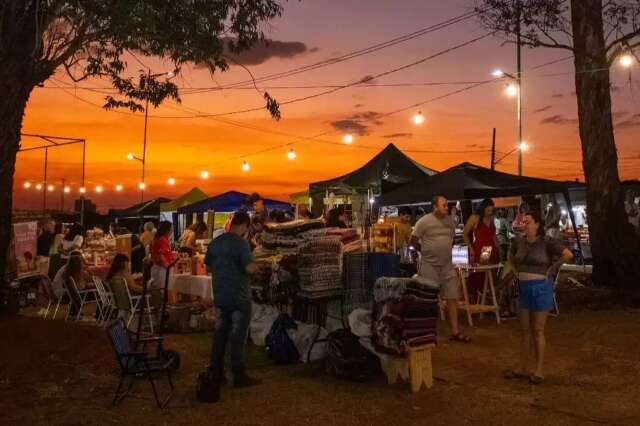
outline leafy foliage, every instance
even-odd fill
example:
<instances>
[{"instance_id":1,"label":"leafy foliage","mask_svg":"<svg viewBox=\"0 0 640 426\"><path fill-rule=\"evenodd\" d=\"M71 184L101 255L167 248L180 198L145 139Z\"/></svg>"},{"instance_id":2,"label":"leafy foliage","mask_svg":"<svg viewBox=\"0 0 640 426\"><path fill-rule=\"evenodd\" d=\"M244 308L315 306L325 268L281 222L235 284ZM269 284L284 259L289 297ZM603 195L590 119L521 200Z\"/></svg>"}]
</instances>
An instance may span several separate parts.
<instances>
[{"instance_id":1,"label":"leafy foliage","mask_svg":"<svg viewBox=\"0 0 640 426\"><path fill-rule=\"evenodd\" d=\"M109 96L106 100L106 108L128 108L134 111L141 111L146 100L156 108L168 97L179 101L178 88L162 74L153 74L145 69L136 77L126 74L131 65L126 61L134 59L144 65L137 57L158 57L172 65L177 74L186 63L205 64L212 73L229 69L223 51L237 53L249 49L255 42L265 39L261 24L281 15L283 7L275 0L34 0L4 2L0 9L2 23L10 15L18 15L28 22L34 22L35 45L33 55L40 64L42 72L35 77L34 85L43 82L59 67L63 67L75 82L91 77L107 78L121 95L119 99ZM280 115L276 101L265 97L267 110L275 117ZM9 43L20 43L16 40L0 40L0 53L4 55ZM14 25L25 25L24 21Z\"/></svg>"}]
</instances>

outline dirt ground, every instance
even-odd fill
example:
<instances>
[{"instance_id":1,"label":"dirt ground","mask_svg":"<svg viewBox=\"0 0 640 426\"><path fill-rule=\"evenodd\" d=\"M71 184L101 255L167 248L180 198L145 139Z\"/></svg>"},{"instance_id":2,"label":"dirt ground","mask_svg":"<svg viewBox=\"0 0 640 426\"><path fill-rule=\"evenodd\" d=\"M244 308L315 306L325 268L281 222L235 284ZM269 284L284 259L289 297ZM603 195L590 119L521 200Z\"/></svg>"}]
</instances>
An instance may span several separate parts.
<instances>
[{"instance_id":1,"label":"dirt ground","mask_svg":"<svg viewBox=\"0 0 640 426\"><path fill-rule=\"evenodd\" d=\"M222 402L212 405L199 404L194 398L194 383L197 374L206 363L210 348L210 335L168 335L166 346L180 351L183 365L175 376L176 392L167 410L158 410L153 402L148 382L140 381L134 386L133 393L116 408L109 406L117 382L113 354L104 330L89 324L73 324L22 316L0 318L0 425L74 425L139 424L172 425L183 424L284 425L316 424L347 425L426 425L490 424L519 425L535 424L572 425L604 424L637 425L640 418L640 311L612 310L566 313L549 321L548 332L547 381L539 386L502 380L501 372L517 360L517 325L514 320L498 325L488 317L470 332L475 340L470 344L452 344L442 337L434 355L435 387L411 395L407 384L388 386L382 377L370 383L349 383L324 375L319 365L276 366L271 364L261 348L251 347L248 359L251 372L265 382L259 387L239 390L224 387Z\"/></svg>"}]
</instances>

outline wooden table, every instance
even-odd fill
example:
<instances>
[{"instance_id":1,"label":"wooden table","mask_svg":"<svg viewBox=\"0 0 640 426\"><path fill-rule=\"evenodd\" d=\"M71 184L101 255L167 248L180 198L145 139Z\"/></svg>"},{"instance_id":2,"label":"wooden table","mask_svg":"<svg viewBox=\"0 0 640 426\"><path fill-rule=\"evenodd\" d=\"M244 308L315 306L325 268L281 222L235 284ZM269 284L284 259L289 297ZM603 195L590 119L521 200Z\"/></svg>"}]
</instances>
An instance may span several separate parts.
<instances>
[{"instance_id":1,"label":"wooden table","mask_svg":"<svg viewBox=\"0 0 640 426\"><path fill-rule=\"evenodd\" d=\"M495 313L497 323L501 324L499 309L493 276L495 271L497 273L502 266L498 264L490 265L456 265L459 280L462 288L463 300L459 302L460 308L466 311L469 326L473 326L472 314L480 314L481 319L485 313L491 312ZM484 273L485 277L483 291L479 303L475 304L470 304L467 287L466 274L473 273ZM487 298L488 292L491 298L487 304Z\"/></svg>"}]
</instances>

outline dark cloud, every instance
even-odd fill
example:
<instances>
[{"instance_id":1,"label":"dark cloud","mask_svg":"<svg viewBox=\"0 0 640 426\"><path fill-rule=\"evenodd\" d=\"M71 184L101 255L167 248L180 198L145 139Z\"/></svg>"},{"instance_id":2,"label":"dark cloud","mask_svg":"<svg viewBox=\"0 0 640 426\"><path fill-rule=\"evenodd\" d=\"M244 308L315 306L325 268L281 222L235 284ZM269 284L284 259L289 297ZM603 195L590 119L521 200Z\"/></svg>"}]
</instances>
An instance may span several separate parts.
<instances>
[{"instance_id":1,"label":"dark cloud","mask_svg":"<svg viewBox=\"0 0 640 426\"><path fill-rule=\"evenodd\" d=\"M552 115L554 116L547 117L541 120L539 124L546 124L567 125L573 125L578 123L578 119L573 119L567 118L562 115Z\"/></svg>"},{"instance_id":2,"label":"dark cloud","mask_svg":"<svg viewBox=\"0 0 640 426\"><path fill-rule=\"evenodd\" d=\"M464 146L467 148L481 148L481 145L477 144L469 144Z\"/></svg>"},{"instance_id":3,"label":"dark cloud","mask_svg":"<svg viewBox=\"0 0 640 426\"><path fill-rule=\"evenodd\" d=\"M640 127L640 114L635 115L629 119L619 122L615 124L615 127L619 129L630 128Z\"/></svg>"},{"instance_id":4,"label":"dark cloud","mask_svg":"<svg viewBox=\"0 0 640 426\"><path fill-rule=\"evenodd\" d=\"M360 108L364 106L362 103L358 103L353 106L355 108Z\"/></svg>"},{"instance_id":5,"label":"dark cloud","mask_svg":"<svg viewBox=\"0 0 640 426\"><path fill-rule=\"evenodd\" d=\"M365 111L367 112L357 113L347 119L359 121L367 121L373 124L380 125L384 123L379 119L382 115L381 113L373 111Z\"/></svg>"},{"instance_id":6,"label":"dark cloud","mask_svg":"<svg viewBox=\"0 0 640 426\"><path fill-rule=\"evenodd\" d=\"M624 111L620 111L618 112L614 112L613 111L612 116L614 120L620 119L624 117L629 113Z\"/></svg>"},{"instance_id":7,"label":"dark cloud","mask_svg":"<svg viewBox=\"0 0 640 426\"><path fill-rule=\"evenodd\" d=\"M344 132L353 133L360 136L365 135L369 133L369 127L360 123L358 120L346 119L344 120L339 120L331 122L331 125L337 130Z\"/></svg>"},{"instance_id":8,"label":"dark cloud","mask_svg":"<svg viewBox=\"0 0 640 426\"><path fill-rule=\"evenodd\" d=\"M375 80L373 76L371 75L367 75L365 76L359 80L358 79L358 83L366 83L371 84L375 82Z\"/></svg>"},{"instance_id":9,"label":"dark cloud","mask_svg":"<svg viewBox=\"0 0 640 426\"><path fill-rule=\"evenodd\" d=\"M305 43L296 41L282 41L266 39L264 41L256 43L252 48L239 54L232 53L225 47L224 55L230 58L229 65L234 66L234 62L247 66L253 66L261 64L272 58L289 59L307 53L312 53L318 51L318 48L309 48ZM203 68L207 66L203 64L199 64L196 68ZM225 45L232 39L225 39Z\"/></svg>"},{"instance_id":10,"label":"dark cloud","mask_svg":"<svg viewBox=\"0 0 640 426\"><path fill-rule=\"evenodd\" d=\"M553 93L551 96L552 98L559 99L563 98L565 96L561 93Z\"/></svg>"},{"instance_id":11,"label":"dark cloud","mask_svg":"<svg viewBox=\"0 0 640 426\"><path fill-rule=\"evenodd\" d=\"M550 110L552 107L552 105L547 105L535 110L534 109L534 113L538 113Z\"/></svg>"},{"instance_id":12,"label":"dark cloud","mask_svg":"<svg viewBox=\"0 0 640 426\"><path fill-rule=\"evenodd\" d=\"M392 133L394 134L389 134L383 135L383 138L391 139L404 138L412 138L413 134L411 133Z\"/></svg>"}]
</instances>

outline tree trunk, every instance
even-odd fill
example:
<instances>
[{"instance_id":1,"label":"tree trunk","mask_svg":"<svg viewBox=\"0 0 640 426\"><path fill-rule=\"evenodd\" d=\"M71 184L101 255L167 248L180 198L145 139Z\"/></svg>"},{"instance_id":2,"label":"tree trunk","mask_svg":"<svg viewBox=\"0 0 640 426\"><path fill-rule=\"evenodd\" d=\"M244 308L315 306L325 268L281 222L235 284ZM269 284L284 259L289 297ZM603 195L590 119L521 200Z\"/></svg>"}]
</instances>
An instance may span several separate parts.
<instances>
[{"instance_id":1,"label":"tree trunk","mask_svg":"<svg viewBox=\"0 0 640 426\"><path fill-rule=\"evenodd\" d=\"M640 287L640 241L628 219L624 207L624 194L619 180L617 155L613 129L611 105L609 66L605 44L602 14L602 0L571 0L571 8L574 46L575 80L578 106L579 126L587 193L587 212L592 254L594 262L594 279L596 283L612 286L628 294L637 292Z\"/></svg>"},{"instance_id":2,"label":"tree trunk","mask_svg":"<svg viewBox=\"0 0 640 426\"><path fill-rule=\"evenodd\" d=\"M25 108L31 92L36 85L46 80L53 72L51 64L38 58L41 51L41 43L35 43L41 38L42 30L35 31L36 2L15 1L6 3L0 11L0 301L3 294L3 287L11 277L7 275L7 259L12 237L12 206L13 179L15 168L16 156L19 149L21 127Z\"/></svg>"}]
</instances>

